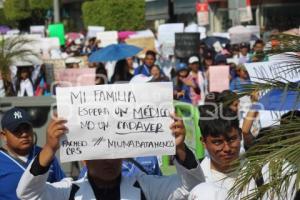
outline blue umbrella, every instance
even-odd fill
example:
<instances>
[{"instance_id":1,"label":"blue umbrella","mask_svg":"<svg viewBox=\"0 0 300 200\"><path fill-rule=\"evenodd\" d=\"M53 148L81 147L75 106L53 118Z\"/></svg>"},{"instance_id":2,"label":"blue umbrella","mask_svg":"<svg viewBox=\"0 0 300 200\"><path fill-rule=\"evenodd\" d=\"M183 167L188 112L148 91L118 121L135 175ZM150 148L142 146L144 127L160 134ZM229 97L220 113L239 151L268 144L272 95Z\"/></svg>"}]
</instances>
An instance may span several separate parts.
<instances>
[{"instance_id":1,"label":"blue umbrella","mask_svg":"<svg viewBox=\"0 0 300 200\"><path fill-rule=\"evenodd\" d=\"M132 45L122 44L113 44L98 50L92 53L89 58L89 62L101 62L114 61L124 59L135 55L141 51L142 51L142 49L138 47Z\"/></svg>"},{"instance_id":2,"label":"blue umbrella","mask_svg":"<svg viewBox=\"0 0 300 200\"><path fill-rule=\"evenodd\" d=\"M272 89L260 99L258 103L263 106L260 106L256 105L255 107L259 109L270 110L282 111L291 110L295 110L300 109L300 92L298 91L287 91L280 89Z\"/></svg>"}]
</instances>

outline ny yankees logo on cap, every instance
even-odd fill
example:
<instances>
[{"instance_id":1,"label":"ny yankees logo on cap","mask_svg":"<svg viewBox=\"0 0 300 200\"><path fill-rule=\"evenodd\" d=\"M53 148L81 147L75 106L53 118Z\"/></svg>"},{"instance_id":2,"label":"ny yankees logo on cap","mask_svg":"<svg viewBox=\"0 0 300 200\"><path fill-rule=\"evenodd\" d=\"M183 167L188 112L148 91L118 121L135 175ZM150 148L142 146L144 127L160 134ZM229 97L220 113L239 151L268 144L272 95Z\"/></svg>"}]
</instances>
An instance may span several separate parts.
<instances>
[{"instance_id":1,"label":"ny yankees logo on cap","mask_svg":"<svg viewBox=\"0 0 300 200\"><path fill-rule=\"evenodd\" d=\"M19 111L15 111L14 114L14 118L17 119L21 119L22 117L22 113Z\"/></svg>"}]
</instances>

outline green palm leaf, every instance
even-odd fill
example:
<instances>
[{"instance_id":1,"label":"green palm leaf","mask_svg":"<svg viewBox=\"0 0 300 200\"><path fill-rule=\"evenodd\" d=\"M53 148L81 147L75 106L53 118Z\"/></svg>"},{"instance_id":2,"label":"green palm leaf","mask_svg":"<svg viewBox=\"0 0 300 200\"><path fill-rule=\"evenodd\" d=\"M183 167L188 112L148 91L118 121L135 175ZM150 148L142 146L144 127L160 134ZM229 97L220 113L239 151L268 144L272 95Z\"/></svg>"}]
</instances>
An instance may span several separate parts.
<instances>
[{"instance_id":1,"label":"green palm leaf","mask_svg":"<svg viewBox=\"0 0 300 200\"><path fill-rule=\"evenodd\" d=\"M242 198L246 200L259 199L265 198L270 199L287 199L287 195L291 195L291 191L295 192L299 189L300 177L299 166L300 168L300 119L292 116L282 121L280 125L269 128L260 132L259 138L256 142L237 162L237 170L239 175L229 193L228 199L236 199L242 192L247 191L247 195ZM238 96L248 95L254 91L258 91L264 94L272 89L281 89L284 91L295 91L299 94L298 101L300 101L300 83L295 83L282 79L279 81L275 79L264 79L264 83L255 83L246 86L246 90ZM276 45L266 51L270 55L287 52L300 52L300 37L283 34L279 34L271 39L277 41ZM287 60L281 70L281 72L288 73L299 73L300 69L300 54L286 54ZM264 176L264 182L252 191L248 191L249 184L254 181ZM262 173L262 169L268 169L268 173Z\"/></svg>"},{"instance_id":2,"label":"green palm leaf","mask_svg":"<svg viewBox=\"0 0 300 200\"><path fill-rule=\"evenodd\" d=\"M8 77L9 72L9 68L13 63L13 62L17 60L24 61L28 61L30 62L29 56L34 57L38 57L38 54L32 50L29 45L33 45L36 41L36 40L25 38L27 37L17 36L13 36L15 37L11 37L4 39L3 37L0 43L0 61L1 65L0 66L0 70L3 78L4 77Z\"/></svg>"}]
</instances>

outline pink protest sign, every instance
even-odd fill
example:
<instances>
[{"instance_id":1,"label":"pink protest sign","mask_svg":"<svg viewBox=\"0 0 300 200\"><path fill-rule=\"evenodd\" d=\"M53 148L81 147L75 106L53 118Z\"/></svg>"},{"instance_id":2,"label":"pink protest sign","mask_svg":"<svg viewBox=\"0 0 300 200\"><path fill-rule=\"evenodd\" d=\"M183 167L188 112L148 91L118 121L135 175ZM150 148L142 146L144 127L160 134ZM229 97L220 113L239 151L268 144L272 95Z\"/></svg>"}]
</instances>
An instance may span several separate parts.
<instances>
[{"instance_id":1,"label":"pink protest sign","mask_svg":"<svg viewBox=\"0 0 300 200\"><path fill-rule=\"evenodd\" d=\"M95 68L76 68L78 69L72 68L74 69L57 69L55 72L55 80L59 82L63 85L68 86L80 86L95 85L95 79L96 75Z\"/></svg>"},{"instance_id":2,"label":"pink protest sign","mask_svg":"<svg viewBox=\"0 0 300 200\"><path fill-rule=\"evenodd\" d=\"M229 66L210 66L209 69L209 91L212 92L221 92L224 90L228 90L229 88Z\"/></svg>"}]
</instances>

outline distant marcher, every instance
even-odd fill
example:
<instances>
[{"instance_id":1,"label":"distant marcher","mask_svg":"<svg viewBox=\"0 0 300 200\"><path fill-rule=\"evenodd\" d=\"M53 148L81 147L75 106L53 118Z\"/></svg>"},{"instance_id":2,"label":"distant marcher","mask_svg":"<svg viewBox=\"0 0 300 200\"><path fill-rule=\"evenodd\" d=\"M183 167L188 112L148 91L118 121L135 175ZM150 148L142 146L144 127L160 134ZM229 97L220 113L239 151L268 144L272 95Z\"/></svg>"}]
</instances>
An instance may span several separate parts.
<instances>
[{"instance_id":1,"label":"distant marcher","mask_svg":"<svg viewBox=\"0 0 300 200\"><path fill-rule=\"evenodd\" d=\"M200 71L200 67L199 58L195 56L191 56L188 61L190 70L189 75L186 79L182 79L183 82L190 87L191 90L190 93L193 105L198 105L198 104L200 101L201 97L200 93L201 91L199 87L200 83L199 82L199 76L202 72Z\"/></svg>"},{"instance_id":2,"label":"distant marcher","mask_svg":"<svg viewBox=\"0 0 300 200\"><path fill-rule=\"evenodd\" d=\"M66 68L69 69L73 68L75 69L80 68L79 63L82 61L79 59L74 57L70 57L65 60Z\"/></svg>"},{"instance_id":3,"label":"distant marcher","mask_svg":"<svg viewBox=\"0 0 300 200\"><path fill-rule=\"evenodd\" d=\"M152 81L155 82L165 82L169 81L168 77L166 77L158 65L153 65L150 71L152 77L153 77Z\"/></svg>"},{"instance_id":4,"label":"distant marcher","mask_svg":"<svg viewBox=\"0 0 300 200\"><path fill-rule=\"evenodd\" d=\"M176 75L174 83L174 99L188 103L192 103L190 92L190 87L184 83L185 82L181 80L185 80L188 77L189 73L189 71L188 66L184 63L178 63L176 67Z\"/></svg>"},{"instance_id":5,"label":"distant marcher","mask_svg":"<svg viewBox=\"0 0 300 200\"><path fill-rule=\"evenodd\" d=\"M122 59L124 60L119 60L116 64L114 70L114 72L111 79L111 83L120 82L129 82L133 76L130 72L129 66L126 59Z\"/></svg>"},{"instance_id":6,"label":"distant marcher","mask_svg":"<svg viewBox=\"0 0 300 200\"><path fill-rule=\"evenodd\" d=\"M142 65L136 68L134 72L134 75L143 74L147 76L151 76L150 72L151 68L154 64L156 60L156 53L154 51L148 50L145 55L145 57Z\"/></svg>"},{"instance_id":7,"label":"distant marcher","mask_svg":"<svg viewBox=\"0 0 300 200\"><path fill-rule=\"evenodd\" d=\"M250 62L257 62L268 61L268 57L267 56L264 52L264 48L265 44L262 39L261 41L260 39L258 40L256 40L256 41L253 48L253 52L254 53L250 54Z\"/></svg>"},{"instance_id":8,"label":"distant marcher","mask_svg":"<svg viewBox=\"0 0 300 200\"><path fill-rule=\"evenodd\" d=\"M39 73L40 73L40 65L34 66L31 65L27 66L18 66L17 69L17 73L16 77L14 81L14 85L17 96L21 97L22 96L34 96L34 85Z\"/></svg>"},{"instance_id":9,"label":"distant marcher","mask_svg":"<svg viewBox=\"0 0 300 200\"><path fill-rule=\"evenodd\" d=\"M240 52L238 57L239 61L239 64L243 64L249 62L250 57L249 50L249 44L245 43L241 43L240 46Z\"/></svg>"},{"instance_id":10,"label":"distant marcher","mask_svg":"<svg viewBox=\"0 0 300 200\"><path fill-rule=\"evenodd\" d=\"M106 71L105 67L103 63L97 63L96 66L96 72L95 85L101 85L106 84L108 83L107 70Z\"/></svg>"},{"instance_id":11,"label":"distant marcher","mask_svg":"<svg viewBox=\"0 0 300 200\"><path fill-rule=\"evenodd\" d=\"M245 67L243 64L239 64L236 68L236 72L237 76L231 80L230 85L230 90L237 92L242 92L246 90L246 86L251 84L251 82L249 76Z\"/></svg>"}]
</instances>

